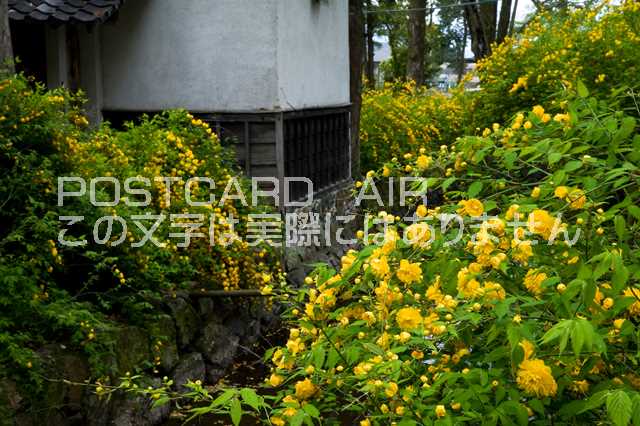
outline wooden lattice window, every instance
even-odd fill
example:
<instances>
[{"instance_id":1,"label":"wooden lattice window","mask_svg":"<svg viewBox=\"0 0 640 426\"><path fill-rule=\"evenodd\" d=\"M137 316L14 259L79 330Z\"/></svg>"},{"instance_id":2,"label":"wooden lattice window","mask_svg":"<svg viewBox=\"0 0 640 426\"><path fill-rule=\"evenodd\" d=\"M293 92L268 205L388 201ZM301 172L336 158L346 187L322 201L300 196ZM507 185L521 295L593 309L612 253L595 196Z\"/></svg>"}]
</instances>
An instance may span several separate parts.
<instances>
[{"instance_id":1,"label":"wooden lattice window","mask_svg":"<svg viewBox=\"0 0 640 426\"><path fill-rule=\"evenodd\" d=\"M348 109L335 109L293 114L284 116L284 135L285 175L291 177L307 177L312 181L316 193L329 189L349 178L350 170L350 145L349 141L350 123ZM306 184L299 182L291 182L290 187L291 199L295 200L305 198L307 189Z\"/></svg>"}]
</instances>

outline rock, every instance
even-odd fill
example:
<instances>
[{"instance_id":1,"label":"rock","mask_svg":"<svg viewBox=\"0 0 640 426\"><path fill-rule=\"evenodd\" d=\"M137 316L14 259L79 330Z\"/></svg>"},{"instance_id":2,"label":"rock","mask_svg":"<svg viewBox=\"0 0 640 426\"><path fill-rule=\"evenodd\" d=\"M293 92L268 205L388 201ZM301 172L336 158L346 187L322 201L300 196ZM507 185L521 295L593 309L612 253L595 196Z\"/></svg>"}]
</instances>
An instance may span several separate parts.
<instances>
[{"instance_id":1,"label":"rock","mask_svg":"<svg viewBox=\"0 0 640 426\"><path fill-rule=\"evenodd\" d=\"M199 320L197 313L193 307L184 298L176 298L168 303L177 331L177 342L180 348L185 348L194 338L198 330Z\"/></svg>"},{"instance_id":2,"label":"rock","mask_svg":"<svg viewBox=\"0 0 640 426\"><path fill-rule=\"evenodd\" d=\"M153 340L155 341L151 342L154 349L154 355L160 356L160 366L165 372L169 372L177 363L179 359L177 344L177 337L176 328L173 319L168 315L162 314L158 316L147 320L147 328ZM160 352L155 351L157 340L163 344L157 346Z\"/></svg>"},{"instance_id":3,"label":"rock","mask_svg":"<svg viewBox=\"0 0 640 426\"><path fill-rule=\"evenodd\" d=\"M200 353L191 353L181 357L179 362L172 375L176 388L181 391L187 390L184 386L189 380L194 381L199 380L203 381L205 377L205 365L203 357Z\"/></svg>"},{"instance_id":4,"label":"rock","mask_svg":"<svg viewBox=\"0 0 640 426\"><path fill-rule=\"evenodd\" d=\"M117 330L116 345L116 355L119 375L123 375L127 372L133 372L136 367L140 367L145 361L152 359L149 346L149 337L145 330L138 327L130 326L125 326Z\"/></svg>"},{"instance_id":5,"label":"rock","mask_svg":"<svg viewBox=\"0 0 640 426\"><path fill-rule=\"evenodd\" d=\"M201 337L196 341L196 346L208 361L215 366L225 369L231 364L236 353L239 340L238 336L231 333L229 329L223 325L215 321L211 321L203 328Z\"/></svg>"}]
</instances>

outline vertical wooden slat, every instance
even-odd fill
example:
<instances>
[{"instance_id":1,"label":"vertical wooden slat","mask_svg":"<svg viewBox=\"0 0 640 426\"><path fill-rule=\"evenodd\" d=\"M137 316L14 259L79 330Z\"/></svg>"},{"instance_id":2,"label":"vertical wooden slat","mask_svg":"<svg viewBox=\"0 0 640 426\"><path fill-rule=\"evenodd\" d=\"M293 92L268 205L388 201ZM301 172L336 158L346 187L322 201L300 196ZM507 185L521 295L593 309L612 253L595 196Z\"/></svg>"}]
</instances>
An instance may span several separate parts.
<instances>
[{"instance_id":1,"label":"vertical wooden slat","mask_svg":"<svg viewBox=\"0 0 640 426\"><path fill-rule=\"evenodd\" d=\"M247 176L251 176L251 151L250 130L249 121L244 121L243 141L244 145L245 153L245 172Z\"/></svg>"},{"instance_id":2,"label":"vertical wooden slat","mask_svg":"<svg viewBox=\"0 0 640 426\"><path fill-rule=\"evenodd\" d=\"M275 119L275 128L276 150L277 177L279 186L278 188L280 196L280 204L279 209L283 214L284 210L283 200L284 194L285 161L284 130L283 113L277 113Z\"/></svg>"}]
</instances>

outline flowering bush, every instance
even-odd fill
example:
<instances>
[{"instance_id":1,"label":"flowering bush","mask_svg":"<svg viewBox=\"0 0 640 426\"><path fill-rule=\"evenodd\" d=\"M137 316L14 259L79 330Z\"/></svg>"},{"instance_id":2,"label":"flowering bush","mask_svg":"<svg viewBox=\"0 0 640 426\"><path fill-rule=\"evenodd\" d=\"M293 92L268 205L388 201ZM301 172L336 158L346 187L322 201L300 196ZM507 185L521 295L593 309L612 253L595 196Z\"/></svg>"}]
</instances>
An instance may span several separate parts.
<instances>
[{"instance_id":1,"label":"flowering bush","mask_svg":"<svg viewBox=\"0 0 640 426\"><path fill-rule=\"evenodd\" d=\"M636 117L609 110L607 103L597 101L581 90L583 98L567 94L566 110L551 117L541 106L517 114L505 127L496 125L479 136L467 136L433 153L408 153L369 177L382 180L386 175L426 177L429 187L446 193L442 206L418 205L414 217L423 220L407 226L385 211L378 214L391 225L379 234L360 237L382 240L346 255L338 272L323 266L307 278L309 289L302 291L291 313L290 337L286 345L270 353L274 367L269 383L278 389L278 402L270 420L272 424L296 424L322 415L324 424L338 421L362 424L451 424L460 422L504 424L594 423L605 417L618 426L640 421L640 377L637 372L640 311L640 259L633 238L640 226L638 163ZM439 227L448 213L463 216L467 230L455 244L458 226Z\"/></svg>"},{"instance_id":2,"label":"flowering bush","mask_svg":"<svg viewBox=\"0 0 640 426\"><path fill-rule=\"evenodd\" d=\"M430 146L435 147L452 140L462 131L462 115L463 107L458 96L451 97L439 92L417 87L413 82L392 84L386 83L382 89L368 90L363 94L360 129L361 149L361 162L363 170L376 169L381 163L406 152L415 151L421 146Z\"/></svg>"},{"instance_id":3,"label":"flowering bush","mask_svg":"<svg viewBox=\"0 0 640 426\"><path fill-rule=\"evenodd\" d=\"M228 181L235 176L247 197L252 196L227 152L207 124L182 111L174 111L143 120L121 132L109 128L91 129L82 112L82 99L63 90L47 91L18 76L0 79L0 161L3 171L0 182L0 364L4 375L37 388L40 380L38 356L33 352L52 338L82 350L90 356L96 374L114 373L104 361L104 355L115 350L110 332L118 325L106 317L118 317L130 323L142 322L145 316L156 312L154 306L158 300L197 282L202 289L271 288L283 280L276 254L265 244L255 247L222 234L242 236L246 230L246 214L265 210L246 207L234 198L219 204ZM149 189L152 201L148 208L133 205L124 197L114 207L95 207L88 196L65 198L62 206L58 206L57 178L77 175L89 180L100 176L115 177L121 182L130 177L148 178L155 185ZM150 241L138 248L131 245L143 240L143 232L130 219L147 212L167 215L177 213L204 214L204 222L198 230L208 237L191 240L189 247L179 247L176 240L168 240L170 221L168 217L153 233L163 250ZM192 176L209 177L217 183L214 191L202 184L192 186L193 200L207 200L211 193L216 197L216 204L192 207L185 202L184 186L177 183L172 187L169 205L162 181L154 182L155 177L181 177L185 180ZM128 225L125 235L120 222L114 222L112 236L102 245L92 239L95 221L105 216L122 218ZM97 201L113 200L113 185L98 186ZM70 226L58 216L83 216L82 220ZM208 238L210 216L216 225L213 246ZM59 244L59 237L64 230L64 240L78 243L72 246ZM233 230L229 224L232 216L240 221ZM97 233L104 236L106 224ZM148 230L153 223L144 223ZM123 234L125 241L117 242Z\"/></svg>"},{"instance_id":4,"label":"flowering bush","mask_svg":"<svg viewBox=\"0 0 640 426\"><path fill-rule=\"evenodd\" d=\"M640 59L636 53L640 48L640 6L637 2L626 1L621 4L611 5L605 2L595 6L578 9L566 14L540 13L527 25L522 34L508 38L498 46L494 46L492 55L478 62L477 71L481 81L480 90L474 96L476 105L472 110L475 126L484 127L494 122L503 122L520 109L542 103L552 106L561 101L563 89L575 89L576 81L581 80L594 93L608 97L613 88L625 84L632 87L637 86L640 73ZM552 99L556 93L560 93L559 99Z\"/></svg>"}]
</instances>

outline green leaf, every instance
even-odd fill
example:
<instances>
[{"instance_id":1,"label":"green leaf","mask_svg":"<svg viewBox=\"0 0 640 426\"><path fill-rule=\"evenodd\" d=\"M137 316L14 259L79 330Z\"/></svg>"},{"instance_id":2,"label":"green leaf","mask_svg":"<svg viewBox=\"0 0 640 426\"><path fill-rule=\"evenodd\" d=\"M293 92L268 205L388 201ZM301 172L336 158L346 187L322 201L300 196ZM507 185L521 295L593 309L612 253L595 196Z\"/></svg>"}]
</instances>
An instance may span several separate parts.
<instances>
[{"instance_id":1,"label":"green leaf","mask_svg":"<svg viewBox=\"0 0 640 426\"><path fill-rule=\"evenodd\" d=\"M320 418L320 414L319 410L313 405L308 403L304 405L303 406L303 410L310 416L316 418Z\"/></svg>"},{"instance_id":2,"label":"green leaf","mask_svg":"<svg viewBox=\"0 0 640 426\"><path fill-rule=\"evenodd\" d=\"M562 154L557 152L553 152L548 155L548 161L549 165L551 165L557 162L562 158Z\"/></svg>"},{"instance_id":3,"label":"green leaf","mask_svg":"<svg viewBox=\"0 0 640 426\"><path fill-rule=\"evenodd\" d=\"M631 400L625 391L621 390L617 390L610 393L607 397L606 401L607 413L614 425L619 426L627 426L631 420L632 410L632 404Z\"/></svg>"},{"instance_id":4,"label":"green leaf","mask_svg":"<svg viewBox=\"0 0 640 426\"><path fill-rule=\"evenodd\" d=\"M236 393L237 392L233 389L227 389L210 404L210 407L215 407L223 405L227 403Z\"/></svg>"},{"instance_id":5,"label":"green leaf","mask_svg":"<svg viewBox=\"0 0 640 426\"><path fill-rule=\"evenodd\" d=\"M578 80L577 85L577 92L579 97L583 98L587 98L589 95L589 91L585 85L581 80Z\"/></svg>"},{"instance_id":6,"label":"green leaf","mask_svg":"<svg viewBox=\"0 0 640 426\"><path fill-rule=\"evenodd\" d=\"M616 215L614 219L615 230L619 240L622 242L626 240L627 235L626 228L626 223L624 217L621 215Z\"/></svg>"},{"instance_id":7,"label":"green leaf","mask_svg":"<svg viewBox=\"0 0 640 426\"><path fill-rule=\"evenodd\" d=\"M627 207L627 209L630 215L634 217L635 219L640 221L640 207L633 205L631 205Z\"/></svg>"},{"instance_id":8,"label":"green leaf","mask_svg":"<svg viewBox=\"0 0 640 426\"><path fill-rule=\"evenodd\" d=\"M565 164L564 169L567 172L571 172L576 170L582 167L583 164L582 161L574 160L570 161Z\"/></svg>"},{"instance_id":9,"label":"green leaf","mask_svg":"<svg viewBox=\"0 0 640 426\"><path fill-rule=\"evenodd\" d=\"M248 388L244 388L240 390L240 394L242 398L243 402L250 406L255 410L258 411L263 404L262 400L256 393L253 389Z\"/></svg>"},{"instance_id":10,"label":"green leaf","mask_svg":"<svg viewBox=\"0 0 640 426\"><path fill-rule=\"evenodd\" d=\"M312 353L312 357L314 365L316 369L321 369L323 366L326 354L325 350L322 346L318 345L313 349Z\"/></svg>"},{"instance_id":11,"label":"green leaf","mask_svg":"<svg viewBox=\"0 0 640 426\"><path fill-rule=\"evenodd\" d=\"M456 181L456 177L452 176L452 177L447 178L441 185L442 190L445 191L449 188L449 186L455 182Z\"/></svg>"},{"instance_id":12,"label":"green leaf","mask_svg":"<svg viewBox=\"0 0 640 426\"><path fill-rule=\"evenodd\" d=\"M483 183L480 181L474 181L469 187L467 193L469 198L475 198L481 191L483 187Z\"/></svg>"},{"instance_id":13,"label":"green leaf","mask_svg":"<svg viewBox=\"0 0 640 426\"><path fill-rule=\"evenodd\" d=\"M231 400L230 409L230 416L234 426L238 426L240 423L242 416L242 410L240 401L236 398L235 398Z\"/></svg>"},{"instance_id":14,"label":"green leaf","mask_svg":"<svg viewBox=\"0 0 640 426\"><path fill-rule=\"evenodd\" d=\"M607 398L609 391L605 390L594 394L586 400L583 408L575 414L580 414L594 409L600 407L604 403Z\"/></svg>"}]
</instances>

